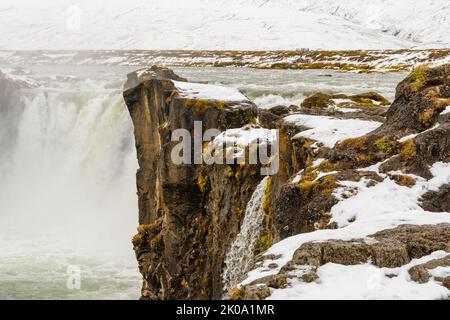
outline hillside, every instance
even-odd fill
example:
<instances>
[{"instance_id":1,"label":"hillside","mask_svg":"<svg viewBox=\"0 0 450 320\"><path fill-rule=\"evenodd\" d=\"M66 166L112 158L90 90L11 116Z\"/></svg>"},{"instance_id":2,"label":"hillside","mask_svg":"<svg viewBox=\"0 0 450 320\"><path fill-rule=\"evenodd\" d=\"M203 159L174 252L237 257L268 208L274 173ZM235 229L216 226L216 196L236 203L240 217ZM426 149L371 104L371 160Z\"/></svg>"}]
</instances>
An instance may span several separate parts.
<instances>
[{"instance_id":1,"label":"hillside","mask_svg":"<svg viewBox=\"0 0 450 320\"><path fill-rule=\"evenodd\" d=\"M387 49L410 48L436 48L449 47L450 5L446 0L427 0L418 2L411 0L392 1L380 0L372 1L370 6L359 0L318 1L300 0L252 0L242 1L194 0L190 1L172 0L161 2L138 0L123 1L112 0L106 8L104 2L81 0L75 2L67 0L56 1L46 0L35 2L23 0L3 0L0 6L0 26L2 33L0 40L0 49L26 50L43 49L124 49L251 50L297 49L302 48L335 50L340 49Z\"/></svg>"}]
</instances>

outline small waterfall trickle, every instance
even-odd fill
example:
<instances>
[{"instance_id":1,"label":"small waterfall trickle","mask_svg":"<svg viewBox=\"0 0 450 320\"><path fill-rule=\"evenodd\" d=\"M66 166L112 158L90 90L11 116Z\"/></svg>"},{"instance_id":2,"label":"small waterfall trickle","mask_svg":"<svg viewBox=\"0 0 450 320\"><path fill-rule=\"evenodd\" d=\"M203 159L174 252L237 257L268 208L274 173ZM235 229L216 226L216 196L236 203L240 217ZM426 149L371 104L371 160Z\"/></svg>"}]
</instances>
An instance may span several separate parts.
<instances>
[{"instance_id":1,"label":"small waterfall trickle","mask_svg":"<svg viewBox=\"0 0 450 320\"><path fill-rule=\"evenodd\" d=\"M231 289L240 283L244 279L247 272L251 269L254 257L254 253L262 232L262 228L264 217L262 206L266 190L268 177L265 177L256 188L249 201L245 212L245 216L239 233L233 242L225 258L225 267L222 276L225 296L229 294Z\"/></svg>"}]
</instances>

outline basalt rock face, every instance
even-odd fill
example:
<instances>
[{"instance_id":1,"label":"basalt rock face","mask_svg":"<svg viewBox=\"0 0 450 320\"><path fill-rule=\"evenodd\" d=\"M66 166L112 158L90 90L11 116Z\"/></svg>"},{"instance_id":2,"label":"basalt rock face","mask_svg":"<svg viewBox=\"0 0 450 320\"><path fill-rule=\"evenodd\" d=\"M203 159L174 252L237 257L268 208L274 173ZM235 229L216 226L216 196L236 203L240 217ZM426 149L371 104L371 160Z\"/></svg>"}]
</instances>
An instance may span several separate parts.
<instances>
[{"instance_id":1,"label":"basalt rock face","mask_svg":"<svg viewBox=\"0 0 450 320\"><path fill-rule=\"evenodd\" d=\"M193 91L179 88L186 80L176 75L168 69L154 67L149 70L139 71L128 76L124 97L133 121L139 168L137 175L137 186L139 201L139 228L133 242L140 270L144 278L142 293L142 299L195 299L222 298L221 274L225 253L238 231L247 202L261 177L254 174L257 168L250 166L229 165L175 164L170 155L177 142L171 141L172 133L178 129L184 129L194 137L194 121L201 121L203 132L211 128L222 130L241 127L251 122L256 116L256 106L244 98L238 101L216 100L212 92L211 99L203 97L215 90L206 85L196 85ZM202 98L197 98L198 90L204 90Z\"/></svg>"}]
</instances>

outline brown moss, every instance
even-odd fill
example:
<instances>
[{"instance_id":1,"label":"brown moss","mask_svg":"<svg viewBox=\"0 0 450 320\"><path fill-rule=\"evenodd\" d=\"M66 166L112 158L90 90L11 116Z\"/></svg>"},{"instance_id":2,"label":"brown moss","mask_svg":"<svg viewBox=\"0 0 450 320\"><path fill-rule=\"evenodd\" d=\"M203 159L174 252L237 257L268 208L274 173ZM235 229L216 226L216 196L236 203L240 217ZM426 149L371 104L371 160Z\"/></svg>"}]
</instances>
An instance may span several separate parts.
<instances>
[{"instance_id":1,"label":"brown moss","mask_svg":"<svg viewBox=\"0 0 450 320\"><path fill-rule=\"evenodd\" d=\"M368 147L368 141L367 137L363 136L364 137L353 138L347 139L341 142L339 146L342 148L346 149L351 148L360 151L367 151Z\"/></svg>"},{"instance_id":2,"label":"brown moss","mask_svg":"<svg viewBox=\"0 0 450 320\"><path fill-rule=\"evenodd\" d=\"M222 110L226 107L227 103L224 101L220 100L198 99L193 99L187 98L182 101L185 108L194 108L196 112L201 114L206 113L209 109L213 107L221 111Z\"/></svg>"},{"instance_id":3,"label":"brown moss","mask_svg":"<svg viewBox=\"0 0 450 320\"><path fill-rule=\"evenodd\" d=\"M231 289L230 298L232 300L244 300L246 292L245 287L242 287L238 288L236 287Z\"/></svg>"},{"instance_id":4,"label":"brown moss","mask_svg":"<svg viewBox=\"0 0 450 320\"><path fill-rule=\"evenodd\" d=\"M319 222L315 224L316 229L320 230L327 229L327 228L332 216L331 213L327 212L320 218Z\"/></svg>"},{"instance_id":5,"label":"brown moss","mask_svg":"<svg viewBox=\"0 0 450 320\"><path fill-rule=\"evenodd\" d=\"M317 108L321 109L323 108L327 108L331 102L330 96L322 93L316 93L311 96L305 99L301 104L301 108L313 109Z\"/></svg>"},{"instance_id":6,"label":"brown moss","mask_svg":"<svg viewBox=\"0 0 450 320\"><path fill-rule=\"evenodd\" d=\"M161 233L158 234L150 240L150 245L151 247L156 249L157 248L161 248L163 245L163 237Z\"/></svg>"},{"instance_id":7,"label":"brown moss","mask_svg":"<svg viewBox=\"0 0 450 320\"><path fill-rule=\"evenodd\" d=\"M399 185L404 186L405 186L410 188L416 184L416 183L415 179L410 176L406 175L394 175L390 177Z\"/></svg>"},{"instance_id":8,"label":"brown moss","mask_svg":"<svg viewBox=\"0 0 450 320\"><path fill-rule=\"evenodd\" d=\"M135 247L139 247L141 246L146 242L147 242L156 237L160 234L162 226L162 221L163 220L159 219L154 222L150 224L145 224L139 225L137 229L138 233L132 237L132 242Z\"/></svg>"},{"instance_id":9,"label":"brown moss","mask_svg":"<svg viewBox=\"0 0 450 320\"><path fill-rule=\"evenodd\" d=\"M370 106L377 105L372 102L375 101L379 103L379 105L388 105L391 103L386 98L379 94L375 92L365 92L367 93L363 93L351 96L350 99L356 102L360 103L364 105L372 105Z\"/></svg>"},{"instance_id":10,"label":"brown moss","mask_svg":"<svg viewBox=\"0 0 450 320\"><path fill-rule=\"evenodd\" d=\"M422 124L426 125L430 125L431 121L435 114L435 109L432 107L428 107L430 108L424 109L426 110L419 114L419 120Z\"/></svg>"}]
</instances>

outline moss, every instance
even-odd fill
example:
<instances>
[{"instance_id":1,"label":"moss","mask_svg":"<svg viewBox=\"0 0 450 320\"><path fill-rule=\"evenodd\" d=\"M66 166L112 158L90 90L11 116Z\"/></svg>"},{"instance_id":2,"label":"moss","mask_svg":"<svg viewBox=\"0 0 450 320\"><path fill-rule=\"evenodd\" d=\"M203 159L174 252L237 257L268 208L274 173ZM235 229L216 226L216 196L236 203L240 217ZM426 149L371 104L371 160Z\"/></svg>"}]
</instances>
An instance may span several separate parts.
<instances>
[{"instance_id":1,"label":"moss","mask_svg":"<svg viewBox=\"0 0 450 320\"><path fill-rule=\"evenodd\" d=\"M431 121L435 114L435 109L432 107L430 107L426 109L426 110L419 114L419 120L422 124L426 125L430 125Z\"/></svg>"},{"instance_id":2,"label":"moss","mask_svg":"<svg viewBox=\"0 0 450 320\"><path fill-rule=\"evenodd\" d=\"M362 137L346 139L340 143L340 147L347 149L350 148L355 149L359 151L365 151L368 149L368 145L367 144L368 140L367 137L363 137L365 136Z\"/></svg>"},{"instance_id":3,"label":"moss","mask_svg":"<svg viewBox=\"0 0 450 320\"><path fill-rule=\"evenodd\" d=\"M395 175L391 177L398 185L405 186L410 188L416 184L416 183L415 179L410 176L406 175Z\"/></svg>"},{"instance_id":4,"label":"moss","mask_svg":"<svg viewBox=\"0 0 450 320\"><path fill-rule=\"evenodd\" d=\"M227 175L229 178L234 177L235 174L233 168L231 166L227 166Z\"/></svg>"},{"instance_id":5,"label":"moss","mask_svg":"<svg viewBox=\"0 0 450 320\"><path fill-rule=\"evenodd\" d=\"M391 140L388 136L384 136L381 138L377 139L374 143L375 145L379 150L384 152L388 154L389 155L394 153L395 151L395 142Z\"/></svg>"},{"instance_id":6,"label":"moss","mask_svg":"<svg viewBox=\"0 0 450 320\"><path fill-rule=\"evenodd\" d=\"M408 77L409 81L410 79L409 88L414 92L416 92L423 88L427 81L427 74L428 66L424 65L423 65L416 68L412 71Z\"/></svg>"},{"instance_id":7,"label":"moss","mask_svg":"<svg viewBox=\"0 0 450 320\"><path fill-rule=\"evenodd\" d=\"M331 194L338 185L336 178L330 175L317 180L312 181L308 180L300 182L297 186L305 197L310 197L316 194L327 195Z\"/></svg>"},{"instance_id":8,"label":"moss","mask_svg":"<svg viewBox=\"0 0 450 320\"><path fill-rule=\"evenodd\" d=\"M206 191L209 184L209 180L208 176L207 176L202 173L198 176L197 183L197 184L201 192L204 193Z\"/></svg>"},{"instance_id":9,"label":"moss","mask_svg":"<svg viewBox=\"0 0 450 320\"><path fill-rule=\"evenodd\" d=\"M379 94L375 92L365 92L367 93L363 93L351 96L350 99L355 102L357 102L363 105L373 106L375 105L376 106L373 101L375 101L379 103L379 105L388 105L391 103L386 98Z\"/></svg>"},{"instance_id":10,"label":"moss","mask_svg":"<svg viewBox=\"0 0 450 320\"><path fill-rule=\"evenodd\" d=\"M162 225L162 221L163 220L159 219L154 222L150 224L145 224L139 225L137 229L138 233L134 235L132 241L134 246L137 247L143 246L144 242L151 241L149 242L153 241L148 239L150 239L157 238L160 233ZM162 237L160 240L162 241Z\"/></svg>"},{"instance_id":11,"label":"moss","mask_svg":"<svg viewBox=\"0 0 450 320\"><path fill-rule=\"evenodd\" d=\"M409 70L409 67L406 65L398 65L394 66L389 66L387 70L389 72L403 72Z\"/></svg>"},{"instance_id":12,"label":"moss","mask_svg":"<svg viewBox=\"0 0 450 320\"><path fill-rule=\"evenodd\" d=\"M310 109L318 108L322 109L323 108L327 108L331 102L330 98L332 98L330 96L322 93L315 93L315 94L307 98L302 102L301 107L301 108L305 108Z\"/></svg>"},{"instance_id":13,"label":"moss","mask_svg":"<svg viewBox=\"0 0 450 320\"><path fill-rule=\"evenodd\" d=\"M405 142L404 143L401 150L400 155L402 160L406 161L410 160L416 156L417 152L416 144L415 144L414 140L410 139Z\"/></svg>"},{"instance_id":14,"label":"moss","mask_svg":"<svg viewBox=\"0 0 450 320\"><path fill-rule=\"evenodd\" d=\"M258 254L265 251L269 249L272 243L271 227L272 219L272 212L271 207L272 203L271 198L272 178L268 176L267 185L265 191L264 197L262 203L262 208L264 216L263 227L263 231L258 242L257 248L255 254Z\"/></svg>"},{"instance_id":15,"label":"moss","mask_svg":"<svg viewBox=\"0 0 450 320\"><path fill-rule=\"evenodd\" d=\"M304 173L301 178L301 181L311 181L317 178L318 174L318 171L311 166L308 166L304 171Z\"/></svg>"},{"instance_id":16,"label":"moss","mask_svg":"<svg viewBox=\"0 0 450 320\"><path fill-rule=\"evenodd\" d=\"M214 107L220 111L222 111L226 106L226 102L221 100L198 99L193 99L187 98L183 100L183 105L187 108L194 108L196 112L201 114L205 113L212 107Z\"/></svg>"},{"instance_id":17,"label":"moss","mask_svg":"<svg viewBox=\"0 0 450 320\"><path fill-rule=\"evenodd\" d=\"M240 167L238 170L237 168L235 175L234 174L235 179L239 182L241 180L243 173L242 175L242 171Z\"/></svg>"},{"instance_id":18,"label":"moss","mask_svg":"<svg viewBox=\"0 0 450 320\"><path fill-rule=\"evenodd\" d=\"M331 172L335 170L335 165L328 160L324 160L317 166L317 170L321 172Z\"/></svg>"},{"instance_id":19,"label":"moss","mask_svg":"<svg viewBox=\"0 0 450 320\"><path fill-rule=\"evenodd\" d=\"M163 238L162 234L158 234L150 240L150 246L153 248L161 248L163 245Z\"/></svg>"},{"instance_id":20,"label":"moss","mask_svg":"<svg viewBox=\"0 0 450 320\"><path fill-rule=\"evenodd\" d=\"M137 229L138 233L147 234L158 232L159 232L160 229L162 224L162 220L159 219L154 222L150 224L145 224L139 225Z\"/></svg>"},{"instance_id":21,"label":"moss","mask_svg":"<svg viewBox=\"0 0 450 320\"><path fill-rule=\"evenodd\" d=\"M297 186L305 197L311 197L316 194L325 195L329 195L339 186L335 177L331 175L329 175L317 180L305 180L301 181Z\"/></svg>"},{"instance_id":22,"label":"moss","mask_svg":"<svg viewBox=\"0 0 450 320\"><path fill-rule=\"evenodd\" d=\"M231 289L230 298L232 300L244 300L246 292L245 287L242 287L238 288L236 287Z\"/></svg>"},{"instance_id":23,"label":"moss","mask_svg":"<svg viewBox=\"0 0 450 320\"><path fill-rule=\"evenodd\" d=\"M271 244L271 238L269 234L265 233L260 238L258 242L257 251L259 253L265 252L266 251L270 248Z\"/></svg>"}]
</instances>

